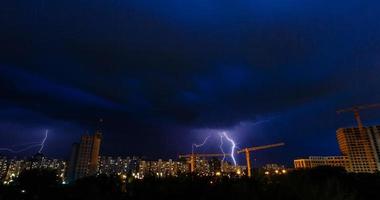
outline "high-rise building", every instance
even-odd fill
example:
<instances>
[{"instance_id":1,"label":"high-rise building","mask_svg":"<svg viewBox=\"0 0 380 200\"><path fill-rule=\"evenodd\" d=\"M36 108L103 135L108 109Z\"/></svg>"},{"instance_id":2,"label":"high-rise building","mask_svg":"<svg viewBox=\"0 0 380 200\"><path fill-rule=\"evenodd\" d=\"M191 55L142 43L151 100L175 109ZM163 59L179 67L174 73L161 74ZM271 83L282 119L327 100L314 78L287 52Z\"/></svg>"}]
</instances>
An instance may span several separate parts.
<instances>
[{"instance_id":1,"label":"high-rise building","mask_svg":"<svg viewBox=\"0 0 380 200\"><path fill-rule=\"evenodd\" d=\"M369 127L363 127L364 135L360 133L360 128L341 128L337 130L337 137L340 149L343 155L347 156L350 162L348 171L359 173L374 173L380 170L380 163L379 159L380 151L380 126L373 126Z\"/></svg>"},{"instance_id":2,"label":"high-rise building","mask_svg":"<svg viewBox=\"0 0 380 200\"><path fill-rule=\"evenodd\" d=\"M295 169L306 169L318 167L322 166L339 167L345 168L348 172L349 170L349 160L347 156L310 156L308 157L294 160L294 165Z\"/></svg>"},{"instance_id":3,"label":"high-rise building","mask_svg":"<svg viewBox=\"0 0 380 200\"><path fill-rule=\"evenodd\" d=\"M79 144L73 144L68 173L69 179L71 181L88 176L94 175L97 173L98 169L99 157L100 147L102 136L101 132L97 131L94 135L86 135L82 136Z\"/></svg>"}]
</instances>

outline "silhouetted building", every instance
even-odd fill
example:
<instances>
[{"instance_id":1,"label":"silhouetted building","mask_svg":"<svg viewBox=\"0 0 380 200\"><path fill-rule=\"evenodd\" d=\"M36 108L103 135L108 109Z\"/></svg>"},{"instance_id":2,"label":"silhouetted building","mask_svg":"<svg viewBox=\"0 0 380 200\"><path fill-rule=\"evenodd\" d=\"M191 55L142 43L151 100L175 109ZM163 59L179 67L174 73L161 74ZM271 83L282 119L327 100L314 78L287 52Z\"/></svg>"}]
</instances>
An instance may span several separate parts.
<instances>
[{"instance_id":1,"label":"silhouetted building","mask_svg":"<svg viewBox=\"0 0 380 200\"><path fill-rule=\"evenodd\" d=\"M75 180L75 174L76 162L78 154L79 143L73 143L71 149L70 159L68 163L67 175L68 181L72 181Z\"/></svg>"},{"instance_id":2,"label":"silhouetted building","mask_svg":"<svg viewBox=\"0 0 380 200\"><path fill-rule=\"evenodd\" d=\"M365 135L361 136L359 128L341 128L337 130L337 137L340 149L343 155L347 156L349 160L349 166L348 171L359 173L374 173L380 170L380 163L379 159L380 151L380 126L372 126L370 127L364 127Z\"/></svg>"},{"instance_id":3,"label":"silhouetted building","mask_svg":"<svg viewBox=\"0 0 380 200\"><path fill-rule=\"evenodd\" d=\"M73 144L71 153L68 173L69 181L78 180L76 179L82 178L87 176L96 175L98 171L99 155L102 136L101 132L97 131L94 135L86 135L82 136L79 144Z\"/></svg>"}]
</instances>

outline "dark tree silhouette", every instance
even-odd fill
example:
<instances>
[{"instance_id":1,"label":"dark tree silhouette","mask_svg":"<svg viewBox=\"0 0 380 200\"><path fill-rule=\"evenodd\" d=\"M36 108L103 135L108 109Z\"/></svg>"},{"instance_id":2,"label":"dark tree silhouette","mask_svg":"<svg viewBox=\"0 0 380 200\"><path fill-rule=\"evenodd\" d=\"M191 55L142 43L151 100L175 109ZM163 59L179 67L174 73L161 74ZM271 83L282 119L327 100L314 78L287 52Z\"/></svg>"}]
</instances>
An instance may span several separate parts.
<instances>
[{"instance_id":1,"label":"dark tree silhouette","mask_svg":"<svg viewBox=\"0 0 380 200\"><path fill-rule=\"evenodd\" d=\"M156 176L148 176L142 180L134 179L131 177L122 180L119 176L115 175L108 176L102 175L84 178L77 181L69 185L61 185L55 172L48 170L31 170L23 172L13 185L5 186L0 186L0 200L30 200L50 199L59 200L83 200L87 199L96 200L130 200L153 199L179 199L183 200L206 199L231 199L282 200L286 199L299 200L307 199L316 200L357 200L380 199L378 188L380 188L380 174L351 174L346 172L342 169L336 168L321 167L309 170L300 170L292 171L284 175L265 175L256 170L252 178L218 177L198 177L191 174L184 174L177 177L159 178ZM26 190L22 194L21 190Z\"/></svg>"},{"instance_id":2,"label":"dark tree silhouette","mask_svg":"<svg viewBox=\"0 0 380 200\"><path fill-rule=\"evenodd\" d=\"M27 198L40 199L47 198L60 184L60 180L57 171L48 169L33 169L27 170L22 171L17 179L16 178L15 184L19 191Z\"/></svg>"}]
</instances>

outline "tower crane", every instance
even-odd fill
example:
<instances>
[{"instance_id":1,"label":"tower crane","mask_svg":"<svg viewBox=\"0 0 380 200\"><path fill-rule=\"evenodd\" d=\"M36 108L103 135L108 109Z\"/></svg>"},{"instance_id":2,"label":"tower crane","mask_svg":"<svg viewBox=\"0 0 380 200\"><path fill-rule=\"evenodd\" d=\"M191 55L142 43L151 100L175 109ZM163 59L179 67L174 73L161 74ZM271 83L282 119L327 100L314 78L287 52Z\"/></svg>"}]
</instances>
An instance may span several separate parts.
<instances>
[{"instance_id":1,"label":"tower crane","mask_svg":"<svg viewBox=\"0 0 380 200\"><path fill-rule=\"evenodd\" d=\"M360 131L364 130L363 127L363 123L362 123L359 111L369 109L380 108L380 103L378 103L376 104L364 105L356 106L344 109L338 110L337 109L337 114L341 114L347 112L353 112L358 125L358 127Z\"/></svg>"},{"instance_id":2,"label":"tower crane","mask_svg":"<svg viewBox=\"0 0 380 200\"><path fill-rule=\"evenodd\" d=\"M179 158L190 158L189 164L190 162L190 167L192 174L195 170L195 165L196 157L219 157L230 156L227 154L188 154L184 155L179 155Z\"/></svg>"},{"instance_id":3,"label":"tower crane","mask_svg":"<svg viewBox=\"0 0 380 200\"><path fill-rule=\"evenodd\" d=\"M276 147L283 146L286 144L284 143L278 143L274 144L267 145L261 146L259 146L247 148L241 149L243 150L238 151L238 153L245 153L247 166L247 171L248 177L250 177L252 176L251 171L251 167L250 152L254 151L267 149Z\"/></svg>"}]
</instances>

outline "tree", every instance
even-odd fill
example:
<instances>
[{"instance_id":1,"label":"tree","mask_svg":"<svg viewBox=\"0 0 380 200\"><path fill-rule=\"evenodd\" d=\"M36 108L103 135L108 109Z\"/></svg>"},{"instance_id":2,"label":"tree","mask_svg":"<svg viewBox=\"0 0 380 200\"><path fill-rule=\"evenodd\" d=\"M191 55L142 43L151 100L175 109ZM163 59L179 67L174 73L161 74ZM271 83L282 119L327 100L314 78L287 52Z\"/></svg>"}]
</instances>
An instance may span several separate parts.
<instances>
[{"instance_id":1,"label":"tree","mask_svg":"<svg viewBox=\"0 0 380 200\"><path fill-rule=\"evenodd\" d=\"M58 174L55 170L47 169L32 169L30 170L26 170L22 171L16 181L16 185L20 190L22 192L29 196L33 196L34 198L44 196L51 194L60 183Z\"/></svg>"}]
</instances>

